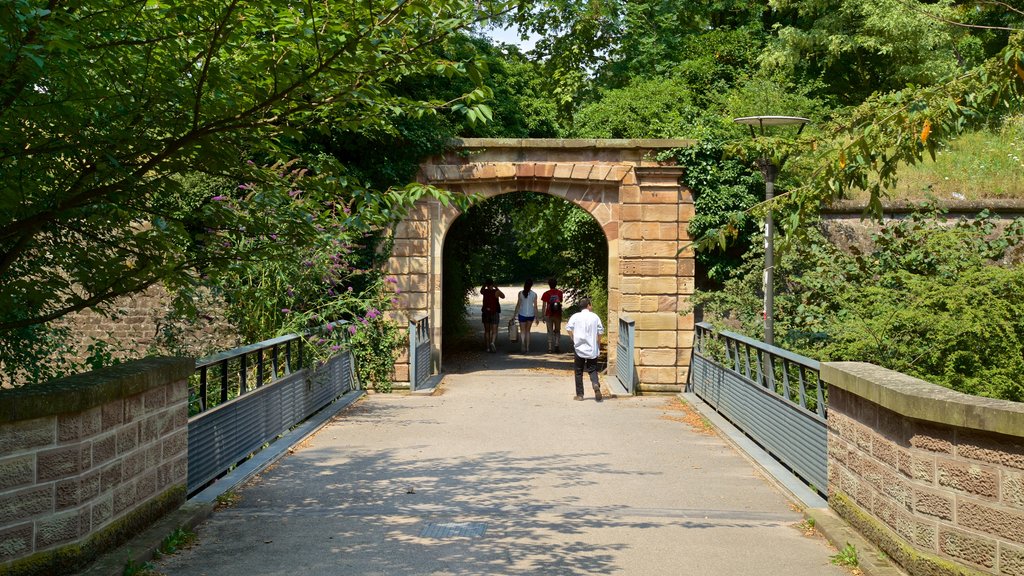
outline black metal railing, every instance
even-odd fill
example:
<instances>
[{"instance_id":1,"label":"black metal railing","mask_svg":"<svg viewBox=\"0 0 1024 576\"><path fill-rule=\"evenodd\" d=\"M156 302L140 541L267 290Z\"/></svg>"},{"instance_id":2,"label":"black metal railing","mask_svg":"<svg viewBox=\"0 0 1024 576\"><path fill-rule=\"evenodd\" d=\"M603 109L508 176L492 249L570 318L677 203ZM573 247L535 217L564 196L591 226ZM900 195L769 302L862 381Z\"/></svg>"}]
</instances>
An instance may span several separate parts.
<instances>
[{"instance_id":1,"label":"black metal railing","mask_svg":"<svg viewBox=\"0 0 1024 576\"><path fill-rule=\"evenodd\" d=\"M359 388L354 373L352 353L343 350L324 360L313 361L303 343L306 336L289 335L233 349L199 360L190 387L190 416L188 424L188 494L192 495L341 396Z\"/></svg>"},{"instance_id":2,"label":"black metal railing","mask_svg":"<svg viewBox=\"0 0 1024 576\"><path fill-rule=\"evenodd\" d=\"M298 335L288 335L225 351L196 361L196 377L190 390L189 416L200 413L286 376L303 367L304 338Z\"/></svg>"}]
</instances>

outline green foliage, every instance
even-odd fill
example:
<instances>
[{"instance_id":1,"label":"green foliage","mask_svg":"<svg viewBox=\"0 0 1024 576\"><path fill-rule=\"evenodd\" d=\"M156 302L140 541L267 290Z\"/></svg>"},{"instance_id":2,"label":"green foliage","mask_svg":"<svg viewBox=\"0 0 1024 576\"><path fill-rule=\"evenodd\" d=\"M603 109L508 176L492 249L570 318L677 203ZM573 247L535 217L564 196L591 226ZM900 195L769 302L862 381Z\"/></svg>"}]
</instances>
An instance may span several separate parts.
<instances>
[{"instance_id":1,"label":"green foliage","mask_svg":"<svg viewBox=\"0 0 1024 576\"><path fill-rule=\"evenodd\" d=\"M974 220L963 219L948 225L934 213L923 213L884 225L874 236L870 251L843 253L816 232L776 264L776 342L779 346L821 360L870 362L966 393L1019 401L1024 400L1024 390L1019 377L1024 369L1024 266L1002 266L995 264L1024 240L1024 219L999 229L987 213ZM762 328L760 286L762 262L759 254L753 252L740 277L726 283L724 291L699 295L707 317L760 338Z\"/></svg>"},{"instance_id":2,"label":"green foliage","mask_svg":"<svg viewBox=\"0 0 1024 576\"><path fill-rule=\"evenodd\" d=\"M809 78L823 77L832 91L838 96L858 102L876 90L889 91L903 88L908 84L929 84L953 72L957 66L955 38L964 33L937 20L952 17L951 4L942 2L930 4L914 2L914 10L896 0L869 2L862 0L823 0L811 2L785 0L777 3L779 10L799 16L777 27L777 38L762 58L768 66L780 66L794 74Z\"/></svg>"},{"instance_id":3,"label":"green foliage","mask_svg":"<svg viewBox=\"0 0 1024 576\"><path fill-rule=\"evenodd\" d=\"M386 393L392 390L392 372L401 349L407 342L406 336L395 321L372 308L359 322L348 326L350 348L355 358L357 372L361 382L379 392Z\"/></svg>"},{"instance_id":4,"label":"green foliage","mask_svg":"<svg viewBox=\"0 0 1024 576\"><path fill-rule=\"evenodd\" d=\"M593 278L588 286L586 294L591 300L593 311L597 316L601 318L603 324L607 327L608 321L608 299L607 278Z\"/></svg>"},{"instance_id":5,"label":"green foliage","mask_svg":"<svg viewBox=\"0 0 1024 576\"><path fill-rule=\"evenodd\" d=\"M320 233L320 214L333 212L339 198L353 213L343 220L361 233L400 216L412 201L424 194L447 195L413 186L382 191L366 188L336 162L301 149L302 129L328 125L347 133L392 129L398 116L433 116L443 111L478 121L490 115L483 101L490 93L475 62L439 58L433 48L503 5L471 0L418 0L386 4L364 0L333 6L273 0L256 5L203 0L117 4L96 0L41 8L38 2L22 0L0 6L0 261L0 340L28 337L14 346L35 346L33 338L54 337L60 332L16 332L88 308L110 314L112 300L162 282L186 301L198 278L291 253ZM435 75L471 78L471 90L445 99L412 98L395 90L404 80ZM179 177L190 172L221 181L228 192L205 196ZM25 356L0 358L6 368ZM294 202L296 190L311 202Z\"/></svg>"},{"instance_id":6,"label":"green foliage","mask_svg":"<svg viewBox=\"0 0 1024 576\"><path fill-rule=\"evenodd\" d=\"M75 352L69 342L72 334L69 327L37 324L12 329L4 332L4 337L0 339L0 385L7 386L25 382L42 382L57 378L73 370L71 363L63 359Z\"/></svg>"},{"instance_id":7,"label":"green foliage","mask_svg":"<svg viewBox=\"0 0 1024 576\"><path fill-rule=\"evenodd\" d=\"M919 198L924 195L944 200L984 201L989 198L1024 198L1024 115L1009 116L998 130L985 129L956 136L937 148L934 162L901 167L898 171L899 182L890 195L895 200ZM863 200L855 192L850 197Z\"/></svg>"},{"instance_id":8,"label":"green foliage","mask_svg":"<svg viewBox=\"0 0 1024 576\"><path fill-rule=\"evenodd\" d=\"M588 138L674 138L693 133L701 111L689 101L689 87L684 80L653 78L635 80L627 87L602 92L599 100L581 108L574 117L573 131L576 136Z\"/></svg>"},{"instance_id":9,"label":"green foliage","mask_svg":"<svg viewBox=\"0 0 1024 576\"><path fill-rule=\"evenodd\" d=\"M134 560L128 560L125 565L122 572L122 576L159 576L160 573L156 571L155 566L149 562L140 563Z\"/></svg>"},{"instance_id":10,"label":"green foliage","mask_svg":"<svg viewBox=\"0 0 1024 576\"><path fill-rule=\"evenodd\" d=\"M750 171L744 163L732 158L723 158L724 151L722 146L705 139L686 148L675 150L672 155L677 164L686 168L686 182L693 194L695 214L688 227L690 237L701 238L727 225L741 227L733 235L743 240L697 251L696 255L701 285L708 283L719 284L727 279L740 264L742 256L750 247L749 239L756 233L758 223L748 211L764 197L764 184L758 174Z\"/></svg>"},{"instance_id":11,"label":"green foliage","mask_svg":"<svg viewBox=\"0 0 1024 576\"><path fill-rule=\"evenodd\" d=\"M187 548L196 542L197 536L195 532L185 527L179 527L166 536L161 542L157 550L157 558L161 555L171 555L182 549Z\"/></svg>"},{"instance_id":12,"label":"green foliage","mask_svg":"<svg viewBox=\"0 0 1024 576\"><path fill-rule=\"evenodd\" d=\"M831 562L836 565L855 567L859 566L859 561L856 548L853 544L847 543L839 552L831 557Z\"/></svg>"}]
</instances>

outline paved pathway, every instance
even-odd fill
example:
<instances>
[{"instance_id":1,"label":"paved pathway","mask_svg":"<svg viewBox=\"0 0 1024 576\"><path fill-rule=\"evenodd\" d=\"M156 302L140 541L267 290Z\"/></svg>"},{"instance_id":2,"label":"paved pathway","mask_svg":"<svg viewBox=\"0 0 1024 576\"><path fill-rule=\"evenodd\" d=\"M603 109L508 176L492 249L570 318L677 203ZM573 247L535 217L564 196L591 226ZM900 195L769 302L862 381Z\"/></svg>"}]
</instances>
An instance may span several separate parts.
<instances>
[{"instance_id":1,"label":"paved pathway","mask_svg":"<svg viewBox=\"0 0 1024 576\"><path fill-rule=\"evenodd\" d=\"M199 544L159 564L165 575L325 575L612 574L643 575L846 574L828 561L833 551L818 537L806 537L798 527L801 517L794 507L721 438L688 425L686 408L675 398L652 397L573 402L569 372L550 369L499 369L500 361L475 371L446 376L438 396L369 395L237 493L242 497L233 507L220 509L198 529Z\"/></svg>"},{"instance_id":2,"label":"paved pathway","mask_svg":"<svg viewBox=\"0 0 1024 576\"><path fill-rule=\"evenodd\" d=\"M848 575L829 561L834 551L821 537L805 535L799 528L802 518L795 506L719 436L703 428L688 407L675 397L614 398L596 404L588 387L586 402L574 402L570 355L508 354L507 335L501 334L506 349L496 354L477 352L450 357L445 364L451 371L433 396L371 394L332 420L328 425L237 492L241 499L233 506L220 509L198 528L198 544L157 564L167 576L346 575L580 575L591 574L656 575ZM545 346L541 331L534 338L534 348Z\"/></svg>"}]
</instances>

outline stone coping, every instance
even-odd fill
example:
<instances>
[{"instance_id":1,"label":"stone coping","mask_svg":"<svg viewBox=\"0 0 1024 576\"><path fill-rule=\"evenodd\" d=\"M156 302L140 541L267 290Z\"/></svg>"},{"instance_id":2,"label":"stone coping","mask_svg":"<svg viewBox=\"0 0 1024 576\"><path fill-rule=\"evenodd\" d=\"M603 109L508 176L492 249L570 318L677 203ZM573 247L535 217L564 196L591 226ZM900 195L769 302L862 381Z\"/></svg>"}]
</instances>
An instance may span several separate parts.
<instances>
[{"instance_id":1,"label":"stone coping","mask_svg":"<svg viewBox=\"0 0 1024 576\"><path fill-rule=\"evenodd\" d=\"M195 360L191 358L169 357L156 357L128 362L99 370L82 373L40 384L0 390L0 424L63 414L81 412L116 399L128 397L178 381L188 378L195 370Z\"/></svg>"},{"instance_id":2,"label":"stone coping","mask_svg":"<svg viewBox=\"0 0 1024 576\"><path fill-rule=\"evenodd\" d=\"M976 214L986 209L997 215L1001 212L1018 213L1024 212L1024 199L1014 198L988 198L975 200L945 200L937 201L936 206L956 215L965 214ZM837 214L864 213L869 207L866 201L859 201L841 200L823 207L821 212L826 215ZM923 202L903 200L898 201L883 202L882 213L899 214L908 214L920 210Z\"/></svg>"},{"instance_id":3,"label":"stone coping","mask_svg":"<svg viewBox=\"0 0 1024 576\"><path fill-rule=\"evenodd\" d=\"M839 388L866 399L878 405L907 417L946 425L1014 436L1024 435L1024 403L968 395L913 377L868 363L856 362L822 362L820 366L820 377L831 387Z\"/></svg>"},{"instance_id":4,"label":"stone coping","mask_svg":"<svg viewBox=\"0 0 1024 576\"><path fill-rule=\"evenodd\" d=\"M458 148L538 148L561 149L666 149L689 147L694 144L694 140L684 139L570 139L548 138L457 138L450 141L451 145Z\"/></svg>"}]
</instances>

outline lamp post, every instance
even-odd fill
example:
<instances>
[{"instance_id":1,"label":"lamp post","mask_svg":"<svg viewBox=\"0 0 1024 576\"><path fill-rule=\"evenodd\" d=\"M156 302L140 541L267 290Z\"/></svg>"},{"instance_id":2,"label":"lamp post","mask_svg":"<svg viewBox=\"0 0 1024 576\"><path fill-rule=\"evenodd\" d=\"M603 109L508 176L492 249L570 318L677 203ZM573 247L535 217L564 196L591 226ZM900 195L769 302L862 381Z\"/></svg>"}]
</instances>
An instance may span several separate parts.
<instances>
[{"instance_id":1,"label":"lamp post","mask_svg":"<svg viewBox=\"0 0 1024 576\"><path fill-rule=\"evenodd\" d=\"M769 204L765 220L764 234L765 260L763 280L764 302L764 318L765 342L770 345L774 345L773 309L774 305L774 244L773 239L774 231L773 220L770 203L774 195L774 184L779 169L769 157L764 156L758 159L757 164L765 178L766 200ZM810 120L802 117L784 116L753 116L733 119L735 123L749 125L752 138L756 139L759 135L764 136L766 127L779 126L798 126L797 136Z\"/></svg>"}]
</instances>

